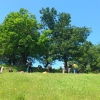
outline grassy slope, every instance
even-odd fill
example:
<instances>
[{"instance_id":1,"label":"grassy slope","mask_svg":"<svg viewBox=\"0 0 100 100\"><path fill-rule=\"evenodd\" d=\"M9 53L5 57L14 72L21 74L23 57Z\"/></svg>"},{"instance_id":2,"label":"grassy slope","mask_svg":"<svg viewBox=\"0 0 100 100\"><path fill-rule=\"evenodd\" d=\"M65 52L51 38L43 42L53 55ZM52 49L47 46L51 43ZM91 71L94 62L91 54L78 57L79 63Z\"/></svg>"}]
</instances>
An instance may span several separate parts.
<instances>
[{"instance_id":1,"label":"grassy slope","mask_svg":"<svg viewBox=\"0 0 100 100\"><path fill-rule=\"evenodd\" d=\"M100 100L100 74L71 74L53 73L48 74L38 73L24 73L16 72L10 73L7 72L0 74L0 100Z\"/></svg>"}]
</instances>

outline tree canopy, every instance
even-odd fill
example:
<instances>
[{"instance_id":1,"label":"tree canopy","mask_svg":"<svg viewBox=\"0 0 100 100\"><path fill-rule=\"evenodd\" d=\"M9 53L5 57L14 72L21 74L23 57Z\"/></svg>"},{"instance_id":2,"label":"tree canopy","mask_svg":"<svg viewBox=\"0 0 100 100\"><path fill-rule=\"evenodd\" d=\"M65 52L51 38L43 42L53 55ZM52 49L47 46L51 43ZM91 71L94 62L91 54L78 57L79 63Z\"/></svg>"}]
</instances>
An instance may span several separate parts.
<instances>
[{"instance_id":1,"label":"tree canopy","mask_svg":"<svg viewBox=\"0 0 100 100\"><path fill-rule=\"evenodd\" d=\"M41 16L40 17L41 19L40 24L37 20L34 14L32 14L27 10L23 8L22 8L17 12L10 12L5 18L3 22L0 26L0 55L1 55L0 59L2 59L2 57L6 58L10 65L11 63L16 64L17 64L17 60L16 57L20 56L20 63L23 65L25 65L26 61L28 56L31 56L36 59L46 67L49 63L54 64L52 63L56 60L64 61L67 67L68 60L69 61L75 61L83 68L84 68L88 65L90 65L93 70L95 70L95 68L99 68L100 62L99 64L100 58L99 60L100 52L100 45L94 45L89 41L87 41L87 37L90 35L91 31L91 29L85 26L81 27L78 27L74 25L71 25L71 17L69 13L63 12L56 12L58 11L54 8L51 8L51 10L48 6L47 8L42 8L40 11Z\"/></svg>"},{"instance_id":2,"label":"tree canopy","mask_svg":"<svg viewBox=\"0 0 100 100\"><path fill-rule=\"evenodd\" d=\"M38 30L39 28L39 24L38 24L36 19L34 15L30 13L26 10L22 8L21 8L19 12L12 12L9 14L7 16L1 26L1 32L0 37L1 35L1 40L0 40L2 44L1 46L4 54L5 54L11 58L12 56L14 57L16 55L20 55L22 56L22 60L24 64L26 61L27 56L30 55L37 55L35 54L36 52L36 41L38 41L39 34ZM35 52L32 52L33 51Z\"/></svg>"}]
</instances>

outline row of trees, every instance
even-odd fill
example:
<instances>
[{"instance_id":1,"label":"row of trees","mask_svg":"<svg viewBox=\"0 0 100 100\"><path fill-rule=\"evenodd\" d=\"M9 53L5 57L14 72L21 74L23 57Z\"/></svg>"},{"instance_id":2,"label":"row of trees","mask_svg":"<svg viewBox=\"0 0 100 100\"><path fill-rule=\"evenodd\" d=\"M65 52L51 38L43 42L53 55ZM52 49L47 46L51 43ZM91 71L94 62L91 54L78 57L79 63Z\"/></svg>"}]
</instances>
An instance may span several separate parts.
<instances>
[{"instance_id":1,"label":"row of trees","mask_svg":"<svg viewBox=\"0 0 100 100\"><path fill-rule=\"evenodd\" d=\"M64 12L58 13L56 9L47 7L48 8L42 8L40 11L41 16L40 17L41 19L40 24L37 20L36 17L27 10L23 8L20 9L19 12L12 12L8 14L5 18L3 22L0 26L0 58L3 59L5 58L8 62L9 64L13 63L14 65L19 63L18 62L18 61L24 66L26 62L27 57L30 56L37 60L41 63L46 67L48 63L54 63L55 60L64 61L67 66L67 61L76 61L80 66L84 68L85 67L88 65L90 65L93 70L99 68L100 64L100 45L94 45L89 41L87 41L87 37L90 35L91 31L90 29L84 26L85 27L77 27L70 24L71 20L71 18L70 14Z\"/></svg>"}]
</instances>

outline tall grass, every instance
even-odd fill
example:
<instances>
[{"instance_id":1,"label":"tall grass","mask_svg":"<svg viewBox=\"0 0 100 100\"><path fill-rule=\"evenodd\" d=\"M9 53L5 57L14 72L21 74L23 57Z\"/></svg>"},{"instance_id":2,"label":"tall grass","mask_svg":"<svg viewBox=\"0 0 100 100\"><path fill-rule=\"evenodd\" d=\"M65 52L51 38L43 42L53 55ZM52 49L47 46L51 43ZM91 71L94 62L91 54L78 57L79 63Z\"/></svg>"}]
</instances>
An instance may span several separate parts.
<instances>
[{"instance_id":1,"label":"tall grass","mask_svg":"<svg viewBox=\"0 0 100 100\"><path fill-rule=\"evenodd\" d=\"M53 73L46 74L40 73L24 73L16 72L8 73L10 72L6 72L1 74L0 75L0 100L100 100L100 74L71 74Z\"/></svg>"}]
</instances>

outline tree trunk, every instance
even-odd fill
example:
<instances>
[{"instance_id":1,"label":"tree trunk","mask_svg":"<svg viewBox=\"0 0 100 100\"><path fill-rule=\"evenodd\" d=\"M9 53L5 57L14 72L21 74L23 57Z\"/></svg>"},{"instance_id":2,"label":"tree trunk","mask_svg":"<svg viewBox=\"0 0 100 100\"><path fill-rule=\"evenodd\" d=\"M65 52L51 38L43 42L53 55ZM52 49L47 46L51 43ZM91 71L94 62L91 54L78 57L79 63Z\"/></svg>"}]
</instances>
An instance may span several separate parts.
<instances>
[{"instance_id":1,"label":"tree trunk","mask_svg":"<svg viewBox=\"0 0 100 100\"><path fill-rule=\"evenodd\" d=\"M66 69L67 69L67 65L68 59L67 60L66 55L64 55L63 60L64 58L65 68Z\"/></svg>"},{"instance_id":2,"label":"tree trunk","mask_svg":"<svg viewBox=\"0 0 100 100\"><path fill-rule=\"evenodd\" d=\"M47 68L48 64L49 64L48 60L46 60L45 68Z\"/></svg>"},{"instance_id":3,"label":"tree trunk","mask_svg":"<svg viewBox=\"0 0 100 100\"><path fill-rule=\"evenodd\" d=\"M8 56L8 64L11 65L11 56Z\"/></svg>"},{"instance_id":4,"label":"tree trunk","mask_svg":"<svg viewBox=\"0 0 100 100\"><path fill-rule=\"evenodd\" d=\"M13 55L12 58L13 65L15 65L16 62L15 55Z\"/></svg>"},{"instance_id":5,"label":"tree trunk","mask_svg":"<svg viewBox=\"0 0 100 100\"><path fill-rule=\"evenodd\" d=\"M27 55L26 54L22 54L22 67L25 67L26 65L27 59Z\"/></svg>"}]
</instances>

